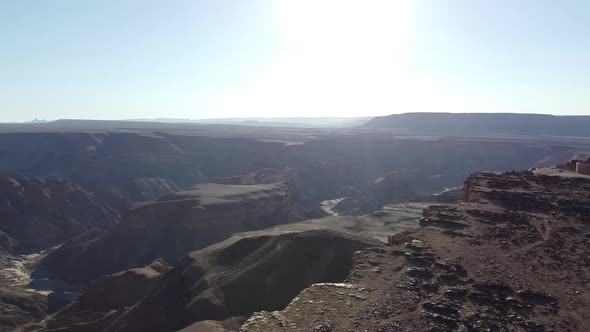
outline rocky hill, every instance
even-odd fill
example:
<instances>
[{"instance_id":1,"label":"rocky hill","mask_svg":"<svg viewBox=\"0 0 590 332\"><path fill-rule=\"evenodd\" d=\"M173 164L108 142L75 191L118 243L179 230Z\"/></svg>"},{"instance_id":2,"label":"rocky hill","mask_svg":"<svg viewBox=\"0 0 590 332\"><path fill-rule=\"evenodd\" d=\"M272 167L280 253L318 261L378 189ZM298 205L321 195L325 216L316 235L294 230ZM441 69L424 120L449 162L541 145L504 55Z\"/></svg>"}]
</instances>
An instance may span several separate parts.
<instances>
[{"instance_id":1,"label":"rocky hill","mask_svg":"<svg viewBox=\"0 0 590 332\"><path fill-rule=\"evenodd\" d=\"M316 284L303 291L282 311L256 313L240 328L242 332L271 331L589 331L590 326L590 178L569 171L540 169L533 172L477 173L469 177L465 183L465 203L444 206L433 206L425 211L419 228L392 236L387 247L365 250L355 255L352 270L347 280L341 284Z\"/></svg>"},{"instance_id":2,"label":"rocky hill","mask_svg":"<svg viewBox=\"0 0 590 332\"><path fill-rule=\"evenodd\" d=\"M37 269L37 275L44 275L74 283L87 283L96 277L147 264L158 257L172 263L187 253L225 239L233 233L261 229L288 222L290 213L289 194L286 184L282 183L250 185L201 184L185 190L161 197L155 201L138 203L130 207L124 215L122 222L107 232L97 232L85 234L66 243L43 259Z\"/></svg>"}]
</instances>

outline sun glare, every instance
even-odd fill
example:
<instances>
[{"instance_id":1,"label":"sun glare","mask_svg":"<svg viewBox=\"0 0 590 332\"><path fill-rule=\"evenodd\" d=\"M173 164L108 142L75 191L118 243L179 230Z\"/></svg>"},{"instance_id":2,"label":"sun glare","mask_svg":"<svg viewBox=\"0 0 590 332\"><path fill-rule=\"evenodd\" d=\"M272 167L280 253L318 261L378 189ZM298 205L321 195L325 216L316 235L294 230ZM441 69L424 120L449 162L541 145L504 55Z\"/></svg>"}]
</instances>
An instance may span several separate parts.
<instances>
[{"instance_id":1,"label":"sun glare","mask_svg":"<svg viewBox=\"0 0 590 332\"><path fill-rule=\"evenodd\" d=\"M318 52L332 56L349 57L361 56L365 53L375 53L375 51L390 53L400 46L401 41L408 36L413 6L411 1L401 0L396 1L386 0L353 1L349 0L326 0L322 1L304 0L296 1L277 1L277 15L282 35L291 46L302 52ZM345 55L341 53L347 51Z\"/></svg>"},{"instance_id":2,"label":"sun glare","mask_svg":"<svg viewBox=\"0 0 590 332\"><path fill-rule=\"evenodd\" d=\"M281 55L267 65L256 79L251 81L230 96L219 96L216 101L220 114L230 114L238 108L245 114L300 116L313 116L319 114L334 116L356 116L439 110L443 107L453 111L481 110L481 106L413 70L407 49L411 43L414 31L414 19L417 9L415 1L400 0L396 1L376 0L371 1L333 0L314 1L310 0L276 1L276 25Z\"/></svg>"}]
</instances>

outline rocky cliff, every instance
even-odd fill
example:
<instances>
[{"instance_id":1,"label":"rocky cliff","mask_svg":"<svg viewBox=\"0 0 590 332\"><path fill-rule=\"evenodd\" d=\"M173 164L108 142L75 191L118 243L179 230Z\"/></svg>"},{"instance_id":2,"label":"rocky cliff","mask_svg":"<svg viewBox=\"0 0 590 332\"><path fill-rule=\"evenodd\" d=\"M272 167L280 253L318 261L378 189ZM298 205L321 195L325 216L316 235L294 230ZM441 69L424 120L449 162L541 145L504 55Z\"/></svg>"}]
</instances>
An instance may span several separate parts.
<instances>
[{"instance_id":1,"label":"rocky cliff","mask_svg":"<svg viewBox=\"0 0 590 332\"><path fill-rule=\"evenodd\" d=\"M23 324L43 319L47 313L47 298L43 295L23 290L16 287L0 287L0 331L9 331Z\"/></svg>"},{"instance_id":2,"label":"rocky cliff","mask_svg":"<svg viewBox=\"0 0 590 332\"><path fill-rule=\"evenodd\" d=\"M399 137L395 136L371 137L372 131L347 132L271 130L261 133L239 127L216 131L216 127L201 126L186 128L177 124L144 124L133 130L133 123L119 123L120 127L105 127L103 122L87 122L79 127L51 128L33 128L26 132L0 133L0 172L30 177L61 178L78 184L87 191L99 193L109 192L116 197L136 197L137 179L151 179L153 189L165 187L182 188L224 177L247 174L268 168L281 169L286 167L297 170L297 191L316 202L346 196L340 194L347 186L361 189L385 174L406 169L420 169L423 177L443 176L436 191L459 185L470 173L480 170L502 171L553 164L567 160L582 149L577 142L541 142L494 140L486 139Z\"/></svg>"},{"instance_id":3,"label":"rocky cliff","mask_svg":"<svg viewBox=\"0 0 590 332\"><path fill-rule=\"evenodd\" d=\"M289 193L285 183L260 185L237 185L203 184L162 197L155 201L139 203L132 206L124 213L123 221L110 230L104 233L97 232L84 235L66 243L43 259L37 270L37 274L77 283L86 283L99 276L147 264L156 258L162 258L169 262L174 262L188 252L225 239L233 233L265 228L288 222L290 212Z\"/></svg>"},{"instance_id":4,"label":"rocky cliff","mask_svg":"<svg viewBox=\"0 0 590 332\"><path fill-rule=\"evenodd\" d=\"M334 206L333 211L345 215L361 215L371 213L379 209L387 204L403 202L425 196L436 192L438 188L444 187L446 181L445 176L439 175L429 175L418 169L411 170L402 170L385 174L377 178L359 190L350 193Z\"/></svg>"},{"instance_id":5,"label":"rocky cliff","mask_svg":"<svg viewBox=\"0 0 590 332\"><path fill-rule=\"evenodd\" d=\"M316 282L338 282L347 277L352 261L352 253L369 246L380 246L377 241L331 231L317 231L274 233L269 231L260 235L236 236L225 241L192 253L182 259L169 271L160 277L153 271L145 272L147 268L141 269L140 285L134 285L129 274L138 274L137 269L123 272L95 281L78 301L40 324L33 324L22 330L33 331L77 331L81 332L100 331L176 331L184 328L188 331L223 331L223 326L237 328L244 317L258 310L274 310L282 308L302 289ZM139 302L127 308L122 305L131 305L126 287L133 289L144 287L144 298L132 297ZM159 278L154 286L147 282ZM114 304L112 299L118 299Z\"/></svg>"},{"instance_id":6,"label":"rocky cliff","mask_svg":"<svg viewBox=\"0 0 590 332\"><path fill-rule=\"evenodd\" d=\"M309 197L299 189L300 183L300 177L296 168L285 167L280 169L272 168L267 168L246 174L226 177L222 177L214 179L215 183L239 185L266 184L281 182L286 182L290 194L289 196L291 209L289 219L292 221L299 221L309 219L320 218L328 215L325 211L321 209L320 204Z\"/></svg>"},{"instance_id":7,"label":"rocky cliff","mask_svg":"<svg viewBox=\"0 0 590 332\"><path fill-rule=\"evenodd\" d=\"M123 271L107 276L101 277L93 281L80 297L73 303L41 322L24 325L21 330L31 331L44 329L49 331L56 330L75 330L78 325L83 326L91 322L94 329L99 330L107 324L115 311L123 311L138 302L156 286L164 273L171 269L163 260L157 259L149 265L141 268L135 268Z\"/></svg>"},{"instance_id":8,"label":"rocky cliff","mask_svg":"<svg viewBox=\"0 0 590 332\"><path fill-rule=\"evenodd\" d=\"M387 247L365 250L355 255L352 271L344 284L316 284L304 290L283 311L255 313L241 328L241 332L270 331L585 331L590 330L590 177L577 175L573 172L541 169L533 172L477 173L469 177L465 184L465 202L460 204L433 206L426 210L418 229L391 236Z\"/></svg>"},{"instance_id":9,"label":"rocky cliff","mask_svg":"<svg viewBox=\"0 0 590 332\"><path fill-rule=\"evenodd\" d=\"M180 189L178 185L171 180L159 177L147 178L136 178L117 186L112 186L98 187L94 195L108 206L118 212L123 211L130 205L137 202L157 200L160 196L170 194Z\"/></svg>"},{"instance_id":10,"label":"rocky cliff","mask_svg":"<svg viewBox=\"0 0 590 332\"><path fill-rule=\"evenodd\" d=\"M19 250L26 251L46 249L92 229L106 229L114 225L117 221L117 215L96 200L92 194L82 189L77 185L67 181L57 180L19 178L3 176L0 180L0 230L2 230L1 245L5 250Z\"/></svg>"}]
</instances>

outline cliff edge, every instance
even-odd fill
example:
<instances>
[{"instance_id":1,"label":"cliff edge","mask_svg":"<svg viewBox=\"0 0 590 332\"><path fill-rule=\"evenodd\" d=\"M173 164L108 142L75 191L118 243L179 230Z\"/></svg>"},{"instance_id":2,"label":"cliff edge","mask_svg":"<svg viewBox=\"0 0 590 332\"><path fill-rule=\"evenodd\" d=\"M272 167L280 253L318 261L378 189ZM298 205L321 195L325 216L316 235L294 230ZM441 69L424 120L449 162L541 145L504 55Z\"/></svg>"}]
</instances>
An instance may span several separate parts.
<instances>
[{"instance_id":1,"label":"cliff edge","mask_svg":"<svg viewBox=\"0 0 590 332\"><path fill-rule=\"evenodd\" d=\"M543 170L523 172L495 173L475 173L466 180L464 202L460 204L433 206L425 210L419 228L389 237L389 246L382 248L366 249L356 254L350 275L343 284L316 284L304 290L282 311L254 313L241 328L241 332L268 331L547 331L589 331L590 325L590 178L566 171L543 174Z\"/></svg>"}]
</instances>

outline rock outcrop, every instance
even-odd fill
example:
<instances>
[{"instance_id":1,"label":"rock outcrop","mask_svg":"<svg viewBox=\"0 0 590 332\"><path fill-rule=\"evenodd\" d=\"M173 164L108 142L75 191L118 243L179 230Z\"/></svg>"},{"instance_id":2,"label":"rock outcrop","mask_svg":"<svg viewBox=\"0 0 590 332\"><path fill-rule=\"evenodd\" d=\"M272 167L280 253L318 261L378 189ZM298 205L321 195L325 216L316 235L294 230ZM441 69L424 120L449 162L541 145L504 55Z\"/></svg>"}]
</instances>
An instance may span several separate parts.
<instances>
[{"instance_id":1,"label":"rock outcrop","mask_svg":"<svg viewBox=\"0 0 590 332\"><path fill-rule=\"evenodd\" d=\"M279 169L268 168L247 174L214 179L215 183L239 185L266 184L281 182L286 182L290 194L289 196L291 209L289 217L290 221L299 221L309 219L320 218L328 215L318 203L309 197L298 189L300 180L297 170L289 167Z\"/></svg>"},{"instance_id":2,"label":"rock outcrop","mask_svg":"<svg viewBox=\"0 0 590 332\"><path fill-rule=\"evenodd\" d=\"M348 215L361 215L370 213L375 211L387 204L402 202L424 196L434 192L439 188L444 187L441 183L444 183L444 176L428 176L419 170L415 169L413 170L402 170L385 174L372 181L368 185L349 196L345 197L336 204L332 210L339 214Z\"/></svg>"},{"instance_id":3,"label":"rock outcrop","mask_svg":"<svg viewBox=\"0 0 590 332\"><path fill-rule=\"evenodd\" d=\"M576 171L578 174L589 175L590 175L590 158L588 158L588 159L582 162L577 162L576 165Z\"/></svg>"},{"instance_id":4,"label":"rock outcrop","mask_svg":"<svg viewBox=\"0 0 590 332\"><path fill-rule=\"evenodd\" d=\"M16 178L4 176L0 178L0 214L1 246L6 250L13 250L17 248L26 251L46 249L92 229L106 229L117 223L117 216L95 199L92 194L85 191L75 184L60 180Z\"/></svg>"},{"instance_id":5,"label":"rock outcrop","mask_svg":"<svg viewBox=\"0 0 590 332\"><path fill-rule=\"evenodd\" d=\"M23 324L36 321L42 319L46 316L47 306L47 300L45 296L36 293L30 292L14 287L0 287L0 331L10 331L14 328Z\"/></svg>"},{"instance_id":6,"label":"rock outcrop","mask_svg":"<svg viewBox=\"0 0 590 332\"><path fill-rule=\"evenodd\" d=\"M556 172L553 176L544 175L543 169L534 172L476 173L465 181L465 202L460 204L432 206L424 212L420 228L391 236L387 247L365 250L355 255L352 271L344 284L316 284L304 290L283 311L255 313L242 327L241 332L270 331L585 331L590 330L590 259L590 180L573 172Z\"/></svg>"},{"instance_id":7,"label":"rock outcrop","mask_svg":"<svg viewBox=\"0 0 590 332\"><path fill-rule=\"evenodd\" d=\"M202 321L192 324L189 326L177 331L180 332L228 332L235 331L239 328L240 324L235 324L237 323L232 321L228 322L222 322L210 320L205 320L207 321Z\"/></svg>"},{"instance_id":8,"label":"rock outcrop","mask_svg":"<svg viewBox=\"0 0 590 332\"><path fill-rule=\"evenodd\" d=\"M78 326L83 329L85 325L92 322L90 330L99 330L107 324L113 316L113 312L125 310L139 301L154 288L161 276L171 268L163 260L157 259L149 265L142 268L135 268L123 271L94 280L81 296L76 301L40 323L29 325L25 330L53 330L68 329Z\"/></svg>"},{"instance_id":9,"label":"rock outcrop","mask_svg":"<svg viewBox=\"0 0 590 332\"><path fill-rule=\"evenodd\" d=\"M160 196L171 194L180 189L173 181L157 177L159 178L136 178L119 186L112 186L99 189L95 194L109 206L119 211L125 210L130 205L137 202L157 200Z\"/></svg>"},{"instance_id":10,"label":"rock outcrop","mask_svg":"<svg viewBox=\"0 0 590 332\"><path fill-rule=\"evenodd\" d=\"M137 302L146 295L157 282L161 274L167 272L170 268L164 260L158 259L149 265L142 268L135 268L115 273L109 276L99 278L93 281L72 307L67 310L106 312L112 310L130 306Z\"/></svg>"},{"instance_id":11,"label":"rock outcrop","mask_svg":"<svg viewBox=\"0 0 590 332\"><path fill-rule=\"evenodd\" d=\"M0 231L0 251L9 252L13 252L18 246L18 242L10 237L9 235L2 231Z\"/></svg>"},{"instance_id":12,"label":"rock outcrop","mask_svg":"<svg viewBox=\"0 0 590 332\"><path fill-rule=\"evenodd\" d=\"M156 258L162 258L168 262L174 262L187 253L225 239L233 233L266 228L272 226L288 222L290 210L288 189L284 183L260 185L235 185L203 184L162 197L155 201L139 203L132 206L124 213L123 221L107 232L86 234L66 243L58 249L46 256L36 270L38 274L76 283L86 283L102 275L106 275L133 267L147 264Z\"/></svg>"},{"instance_id":13,"label":"rock outcrop","mask_svg":"<svg viewBox=\"0 0 590 332\"><path fill-rule=\"evenodd\" d=\"M169 271L161 276L153 287L135 304L127 309L111 310L126 303L108 301L122 286L129 285L129 277L124 284L118 285L119 279L132 272L125 271L103 279L100 284L108 283L109 287L92 286L77 302L31 330L51 331L57 327L65 331L159 331L223 331L227 329L236 330L243 318L258 310L275 310L283 308L301 290L315 282L337 282L345 279L351 266L353 253L369 246L382 246L378 241L332 231L315 231L280 233L260 231L263 235L238 235L225 241L192 253L182 259Z\"/></svg>"}]
</instances>

